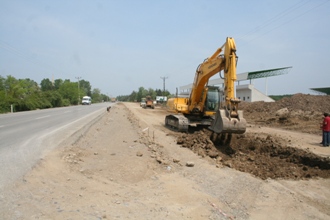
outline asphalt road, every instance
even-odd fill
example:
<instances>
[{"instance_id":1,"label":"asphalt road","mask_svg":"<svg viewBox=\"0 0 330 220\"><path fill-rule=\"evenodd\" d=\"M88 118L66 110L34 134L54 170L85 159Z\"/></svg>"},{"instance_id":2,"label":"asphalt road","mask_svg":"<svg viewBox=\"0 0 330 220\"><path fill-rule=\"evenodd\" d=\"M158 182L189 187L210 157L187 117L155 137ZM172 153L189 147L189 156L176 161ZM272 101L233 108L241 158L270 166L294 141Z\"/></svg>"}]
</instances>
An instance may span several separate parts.
<instances>
[{"instance_id":1,"label":"asphalt road","mask_svg":"<svg viewBox=\"0 0 330 220\"><path fill-rule=\"evenodd\" d=\"M93 104L89 106L77 106L40 110L7 114L0 115L0 194L6 185L11 183L19 178L23 178L24 174L30 170L43 156L56 147L72 135L88 126L101 115L106 113L106 107L113 105L113 103L102 103L100 104Z\"/></svg>"}]
</instances>

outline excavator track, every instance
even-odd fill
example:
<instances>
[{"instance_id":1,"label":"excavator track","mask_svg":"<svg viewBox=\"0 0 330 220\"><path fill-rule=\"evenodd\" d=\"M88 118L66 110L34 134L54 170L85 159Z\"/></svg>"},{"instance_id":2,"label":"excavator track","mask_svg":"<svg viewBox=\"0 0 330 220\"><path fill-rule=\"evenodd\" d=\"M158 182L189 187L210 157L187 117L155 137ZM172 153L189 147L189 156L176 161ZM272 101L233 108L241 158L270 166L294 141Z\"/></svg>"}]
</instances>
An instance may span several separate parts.
<instances>
[{"instance_id":1,"label":"excavator track","mask_svg":"<svg viewBox=\"0 0 330 220\"><path fill-rule=\"evenodd\" d=\"M180 114L173 114L171 115L167 115L165 119L165 126L173 130L183 132L188 132L189 122L189 121L184 115Z\"/></svg>"}]
</instances>

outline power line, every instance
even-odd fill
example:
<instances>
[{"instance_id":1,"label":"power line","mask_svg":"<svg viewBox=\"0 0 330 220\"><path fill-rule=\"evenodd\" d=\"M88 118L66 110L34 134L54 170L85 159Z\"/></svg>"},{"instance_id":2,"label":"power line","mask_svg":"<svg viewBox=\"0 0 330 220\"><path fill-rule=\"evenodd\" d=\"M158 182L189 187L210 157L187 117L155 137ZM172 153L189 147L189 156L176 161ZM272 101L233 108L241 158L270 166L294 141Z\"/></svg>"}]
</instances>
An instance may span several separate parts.
<instances>
[{"instance_id":1,"label":"power line","mask_svg":"<svg viewBox=\"0 0 330 220\"><path fill-rule=\"evenodd\" d=\"M261 30L268 26L272 23L276 21L299 8L308 3L308 2L305 3L296 7L293 7L299 4L300 2L296 4L285 10L271 19L267 21L263 24L250 31L246 34L245 33L242 37L238 37L238 39L242 39L246 36L253 33L257 33L256 32ZM317 8L329 2L329 0L327 0L311 8L296 16L295 17L285 21L282 23L258 36L254 37L254 38L247 41L246 42L245 44L241 45L242 46L269 33L291 22L296 20L304 15Z\"/></svg>"},{"instance_id":2,"label":"power line","mask_svg":"<svg viewBox=\"0 0 330 220\"><path fill-rule=\"evenodd\" d=\"M0 40L0 48L2 48L8 51L9 52L19 56L20 57L24 59L25 59L25 60L37 65L40 65L40 61L37 61L36 63L36 59L34 59L27 55L23 53L14 47L10 45L2 40Z\"/></svg>"},{"instance_id":3,"label":"power line","mask_svg":"<svg viewBox=\"0 0 330 220\"><path fill-rule=\"evenodd\" d=\"M44 68L48 70L50 69L57 72L63 72L63 71L40 60L36 58L33 58L32 56L25 53L11 45L4 41L0 39L0 48L2 48L7 51L22 58L23 59L41 68ZM73 75L69 73L69 75Z\"/></svg>"},{"instance_id":4,"label":"power line","mask_svg":"<svg viewBox=\"0 0 330 220\"><path fill-rule=\"evenodd\" d=\"M308 2L305 3L300 5L298 5L304 1L305 0L303 0L299 2L281 12L268 20L264 23L260 25L249 31L242 36L237 37L237 39L242 39L246 36L248 36L251 34L255 33L268 26L276 21L280 19L286 15L294 11L308 3Z\"/></svg>"}]
</instances>

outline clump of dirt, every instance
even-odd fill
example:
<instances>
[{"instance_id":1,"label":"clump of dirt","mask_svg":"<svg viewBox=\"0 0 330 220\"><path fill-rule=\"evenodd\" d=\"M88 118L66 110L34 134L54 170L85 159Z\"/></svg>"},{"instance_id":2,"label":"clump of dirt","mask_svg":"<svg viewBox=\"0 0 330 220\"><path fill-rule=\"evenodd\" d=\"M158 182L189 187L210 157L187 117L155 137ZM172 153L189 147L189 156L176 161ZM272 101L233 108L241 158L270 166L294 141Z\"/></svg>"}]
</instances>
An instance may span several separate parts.
<instances>
[{"instance_id":1,"label":"clump of dirt","mask_svg":"<svg viewBox=\"0 0 330 220\"><path fill-rule=\"evenodd\" d=\"M298 131L315 134L320 134L320 124L322 121L324 112L330 113L330 96L327 95L296 94L290 97L286 97L276 102L241 102L239 107L244 113L244 117L248 123L251 123L273 127L280 127L285 129Z\"/></svg>"},{"instance_id":2,"label":"clump of dirt","mask_svg":"<svg viewBox=\"0 0 330 220\"><path fill-rule=\"evenodd\" d=\"M207 130L203 130L188 134L183 134L177 139L177 143L193 151L203 157L213 158L217 164L230 167L243 172L248 172L262 179L272 178L273 179L289 179L326 178L330 178L330 159L318 156L308 151L291 147L289 142L276 136L256 133L246 133L242 135L233 135L230 142L227 143L222 141L210 139L211 132ZM324 112L330 112L330 96L318 95L295 94L291 97L287 97L275 102L241 102L239 108L244 111L244 117L248 123L272 127L279 127L283 129L294 130L301 132L316 134L320 134L320 124L322 121Z\"/></svg>"},{"instance_id":3,"label":"clump of dirt","mask_svg":"<svg viewBox=\"0 0 330 220\"><path fill-rule=\"evenodd\" d=\"M207 130L203 130L190 134L183 134L177 138L177 144L190 149L202 157L209 157L214 159L217 164L230 167L240 171L250 173L257 177L264 179L270 178L273 179L295 179L322 178L330 178L330 159L321 157L307 151L287 146L285 140L271 135L252 133L240 135L233 135L229 144L217 141L214 143L210 139L211 132Z\"/></svg>"}]
</instances>

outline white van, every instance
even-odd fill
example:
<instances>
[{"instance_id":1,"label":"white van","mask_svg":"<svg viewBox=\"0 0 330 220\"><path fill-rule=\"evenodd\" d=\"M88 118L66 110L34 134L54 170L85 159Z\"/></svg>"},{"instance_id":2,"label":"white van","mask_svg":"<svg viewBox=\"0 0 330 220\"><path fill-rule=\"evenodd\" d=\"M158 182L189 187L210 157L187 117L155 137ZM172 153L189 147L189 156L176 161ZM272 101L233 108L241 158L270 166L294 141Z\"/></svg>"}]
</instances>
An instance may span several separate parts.
<instances>
[{"instance_id":1,"label":"white van","mask_svg":"<svg viewBox=\"0 0 330 220\"><path fill-rule=\"evenodd\" d=\"M82 100L82 105L91 105L91 97L87 96L84 96Z\"/></svg>"}]
</instances>

